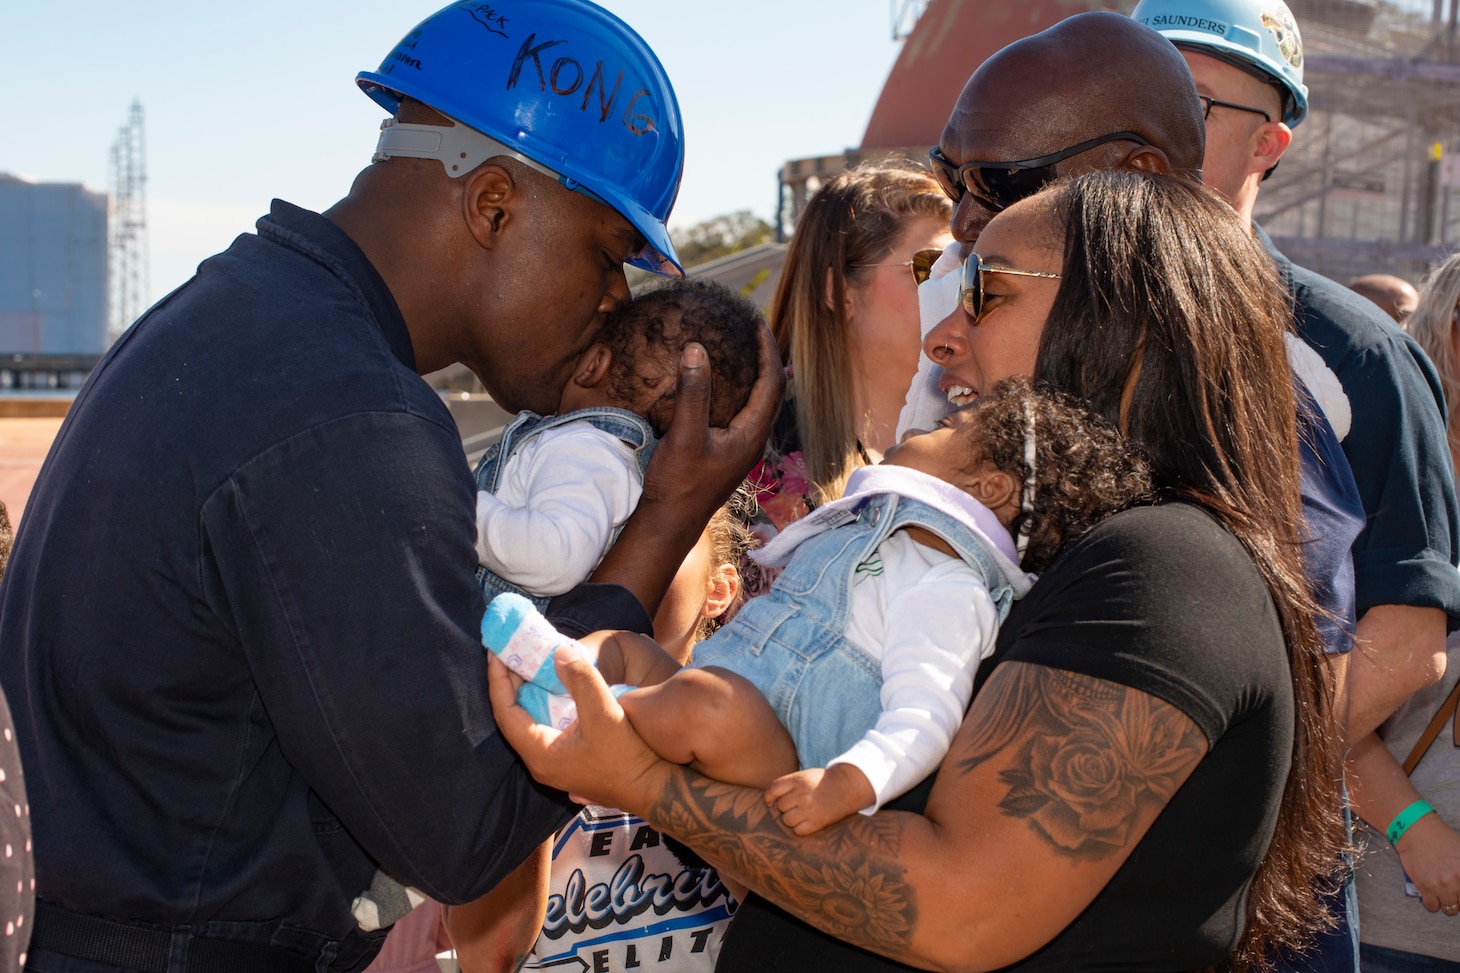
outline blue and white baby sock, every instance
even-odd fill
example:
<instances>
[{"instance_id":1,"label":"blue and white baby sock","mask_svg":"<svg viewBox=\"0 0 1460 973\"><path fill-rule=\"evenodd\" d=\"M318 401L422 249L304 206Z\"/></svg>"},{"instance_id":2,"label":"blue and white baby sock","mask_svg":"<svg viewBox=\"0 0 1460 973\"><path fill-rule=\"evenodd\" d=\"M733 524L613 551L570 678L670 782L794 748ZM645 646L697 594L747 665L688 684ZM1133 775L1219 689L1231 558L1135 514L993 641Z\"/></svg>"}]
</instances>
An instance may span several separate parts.
<instances>
[{"instance_id":1,"label":"blue and white baby sock","mask_svg":"<svg viewBox=\"0 0 1460 973\"><path fill-rule=\"evenodd\" d=\"M540 724L562 729L576 720L576 706L555 671L554 660L557 648L571 643L585 656L597 662L593 651L558 632L526 597L509 592L496 596L488 606L482 621L482 643L510 669L527 681L518 691L517 702ZM617 685L610 688L616 697L633 687Z\"/></svg>"},{"instance_id":2,"label":"blue and white baby sock","mask_svg":"<svg viewBox=\"0 0 1460 973\"><path fill-rule=\"evenodd\" d=\"M509 592L496 596L488 605L482 621L482 643L511 670L532 684L552 694L565 695L567 691L556 674L553 662L557 648L573 641L557 631L537 609L531 600L518 594ZM584 646L578 647L591 660L594 655Z\"/></svg>"}]
</instances>

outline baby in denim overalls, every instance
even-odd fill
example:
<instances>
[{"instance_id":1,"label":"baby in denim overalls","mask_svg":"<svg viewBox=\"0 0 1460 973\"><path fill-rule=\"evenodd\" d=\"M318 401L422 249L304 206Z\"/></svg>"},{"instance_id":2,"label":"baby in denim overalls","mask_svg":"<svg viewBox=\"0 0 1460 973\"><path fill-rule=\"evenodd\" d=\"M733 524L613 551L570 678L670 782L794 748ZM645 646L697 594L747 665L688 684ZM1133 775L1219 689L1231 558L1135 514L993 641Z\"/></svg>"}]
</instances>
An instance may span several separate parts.
<instances>
[{"instance_id":1,"label":"baby in denim overalls","mask_svg":"<svg viewBox=\"0 0 1460 973\"><path fill-rule=\"evenodd\" d=\"M638 502L650 452L672 417L681 353L687 340L705 345L713 377L710 424L724 426L745 403L756 376L760 315L752 304L720 285L677 278L635 297L613 310L590 348L578 358L555 416L520 413L476 468L479 577L489 601L504 590L532 597L538 606L588 579Z\"/></svg>"},{"instance_id":2,"label":"baby in denim overalls","mask_svg":"<svg viewBox=\"0 0 1460 973\"><path fill-rule=\"evenodd\" d=\"M761 316L753 304L718 284L674 278L625 302L611 312L592 344L577 360L555 416L541 416L527 410L517 415L477 467L477 576L488 602L505 591L527 597L540 607L588 578L637 504L650 451L672 419L682 347L690 340L704 345L712 372L711 425L724 426L745 405L756 376ZM379 870L369 887L352 901L352 912L363 930L387 927L425 898Z\"/></svg>"},{"instance_id":3,"label":"baby in denim overalls","mask_svg":"<svg viewBox=\"0 0 1460 973\"><path fill-rule=\"evenodd\" d=\"M889 451L881 465L855 471L844 496L794 523L756 557L763 563L786 567L769 592L746 603L726 627L698 647L692 667L678 669L651 641L625 632L604 639L597 662L609 682L635 683L619 700L641 737L660 754L723 781L761 787L787 827L807 835L855 811L870 814L929 775L940 763L969 704L976 665L992 651L998 627L1010 607L1063 546L1112 513L1150 497L1150 474L1145 462L1115 430L1064 395L1034 391L1023 381L1007 379L974 403ZM502 598L488 607L482 640L527 682L518 697L544 723L572 719L550 657L565 640L521 599Z\"/></svg>"}]
</instances>

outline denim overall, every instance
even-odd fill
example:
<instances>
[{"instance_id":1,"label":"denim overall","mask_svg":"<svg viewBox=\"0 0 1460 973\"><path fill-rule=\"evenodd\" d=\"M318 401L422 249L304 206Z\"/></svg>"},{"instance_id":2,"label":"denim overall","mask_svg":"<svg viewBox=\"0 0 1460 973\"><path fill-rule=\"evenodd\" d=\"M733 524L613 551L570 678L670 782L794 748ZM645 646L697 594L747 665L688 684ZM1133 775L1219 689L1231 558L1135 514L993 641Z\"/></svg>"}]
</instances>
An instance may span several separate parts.
<instances>
[{"instance_id":1,"label":"denim overall","mask_svg":"<svg viewBox=\"0 0 1460 973\"><path fill-rule=\"evenodd\" d=\"M637 462L635 474L641 482L656 440L654 433L646 420L636 414L621 408L603 406L577 410L559 415L544 417L530 411L523 411L507 426L500 441L487 449L478 465L475 476L479 490L493 494L497 491L505 462L532 438L545 431L571 422L586 421L599 429L615 436L633 448ZM535 596L479 564L476 575L488 602L503 592L514 592L531 599L540 611L548 604L549 598ZM618 536L619 529L615 529L610 542Z\"/></svg>"},{"instance_id":2,"label":"denim overall","mask_svg":"<svg viewBox=\"0 0 1460 973\"><path fill-rule=\"evenodd\" d=\"M919 525L948 542L965 562L982 575L1001 622L1007 615L1014 592L985 540L952 516L922 502L892 493L875 493L846 520L802 542L769 592L746 602L729 625L695 648L694 667L719 666L744 676L760 689L794 740L801 768L823 767L863 737L881 715L881 663L845 638L851 614L854 577L883 541L900 528Z\"/></svg>"}]
</instances>

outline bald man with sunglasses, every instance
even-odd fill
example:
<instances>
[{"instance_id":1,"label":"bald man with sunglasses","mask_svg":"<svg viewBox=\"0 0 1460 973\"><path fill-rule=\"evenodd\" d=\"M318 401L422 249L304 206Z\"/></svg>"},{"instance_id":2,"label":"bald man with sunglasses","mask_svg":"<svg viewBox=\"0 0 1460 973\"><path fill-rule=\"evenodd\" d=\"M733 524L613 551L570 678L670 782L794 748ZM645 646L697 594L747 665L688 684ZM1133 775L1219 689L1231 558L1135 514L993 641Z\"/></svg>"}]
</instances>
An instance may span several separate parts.
<instances>
[{"instance_id":1,"label":"bald man with sunglasses","mask_svg":"<svg viewBox=\"0 0 1460 973\"><path fill-rule=\"evenodd\" d=\"M937 145L929 154L929 167L955 205L951 226L960 260L970 252L983 229L995 214L1059 177L1115 167L1200 177L1205 141L1202 108L1185 64L1160 35L1112 12L1101 11L1077 15L995 52L967 81ZM942 368L923 355L897 433L926 428L951 409L938 385ZM924 334L951 309L951 304L929 320L930 298L923 296ZM949 254L940 266L913 266L922 281L953 259Z\"/></svg>"},{"instance_id":2,"label":"bald man with sunglasses","mask_svg":"<svg viewBox=\"0 0 1460 973\"><path fill-rule=\"evenodd\" d=\"M956 206L950 228L961 246L962 284L958 290L968 326L973 326L982 297L982 266L973 250L981 232L994 215L1059 178L1110 167L1202 178L1208 115L1217 101L1200 95L1183 58L1159 32L1108 11L1073 16L1040 33L1014 43L993 55L968 79L937 145L929 153L931 169ZM1325 418L1315 414L1302 437L1304 501L1309 533L1308 570L1322 605L1331 614L1319 623L1340 680L1344 674L1355 612L1353 566L1348 551L1364 523L1362 504L1338 439ZM941 368L924 355L899 433L955 406L938 386ZM1338 384L1317 356L1294 341L1289 350L1296 367L1315 389ZM926 319L933 300L924 300L924 332L937 322ZM914 265L926 278L934 267ZM975 396L981 389L959 390Z\"/></svg>"},{"instance_id":3,"label":"bald man with sunglasses","mask_svg":"<svg viewBox=\"0 0 1460 973\"><path fill-rule=\"evenodd\" d=\"M1199 175L1205 146L1200 106L1189 74L1156 31L1131 31L1127 18L1105 11L1075 16L995 53L969 79L931 156L933 171L956 206L951 229L957 241L971 246L993 215L1056 178L1106 168Z\"/></svg>"}]
</instances>

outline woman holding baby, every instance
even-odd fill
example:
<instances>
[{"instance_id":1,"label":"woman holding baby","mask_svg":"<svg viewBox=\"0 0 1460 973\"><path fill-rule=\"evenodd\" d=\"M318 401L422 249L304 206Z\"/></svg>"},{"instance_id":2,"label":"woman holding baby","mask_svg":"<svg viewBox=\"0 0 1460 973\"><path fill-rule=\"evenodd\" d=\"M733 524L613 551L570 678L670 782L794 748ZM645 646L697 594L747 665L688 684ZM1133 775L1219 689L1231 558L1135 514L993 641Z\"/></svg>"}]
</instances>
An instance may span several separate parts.
<instances>
[{"instance_id":1,"label":"woman holding baby","mask_svg":"<svg viewBox=\"0 0 1460 973\"><path fill-rule=\"evenodd\" d=\"M1313 899L1339 855L1338 747L1311 597L1300 568L1298 475L1292 387L1283 347L1287 304L1269 263L1225 203L1196 185L1171 177L1103 171L1055 183L995 216L961 269L960 308L928 335L923 349L945 369L945 388L976 394L1006 377L1027 375L1074 395L1146 450L1161 500L1114 515L1064 550L1006 619L966 717L937 776L901 810L854 817L804 839L785 828L757 790L727 786L660 759L643 745L586 662L566 661L559 670L579 701L580 722L561 735L536 727L512 702L512 682L494 665L494 706L504 733L543 782L640 813L761 893L743 907L724 945L719 969L999 969L1191 969L1222 965L1251 970L1276 947L1299 945L1322 919Z\"/></svg>"}]
</instances>

